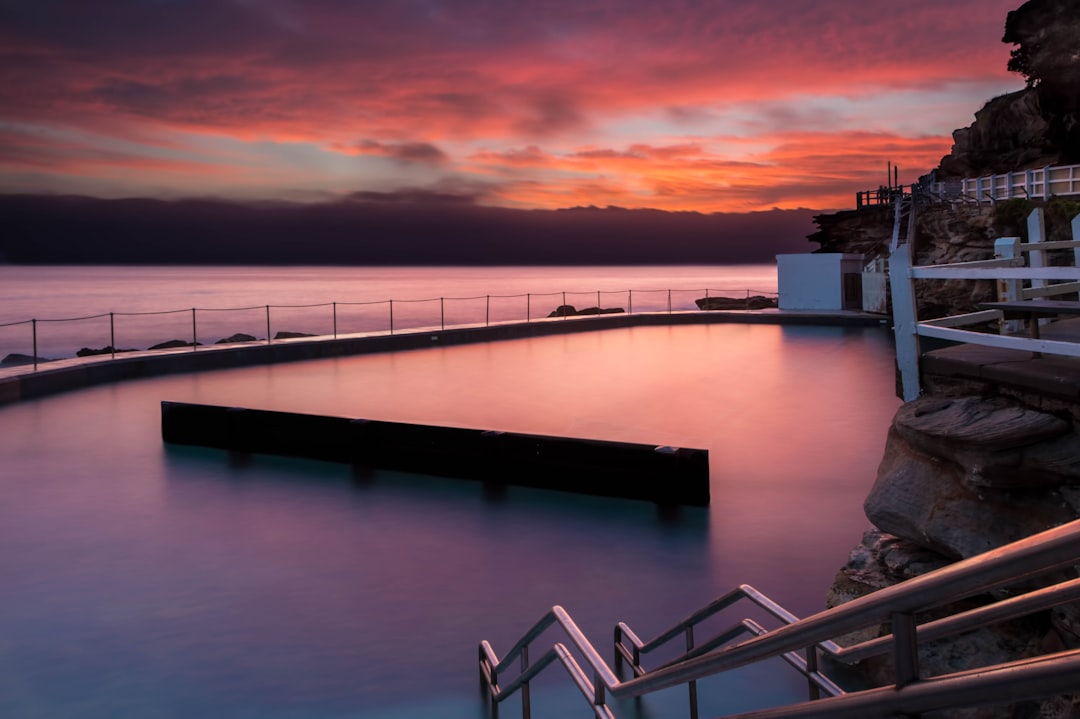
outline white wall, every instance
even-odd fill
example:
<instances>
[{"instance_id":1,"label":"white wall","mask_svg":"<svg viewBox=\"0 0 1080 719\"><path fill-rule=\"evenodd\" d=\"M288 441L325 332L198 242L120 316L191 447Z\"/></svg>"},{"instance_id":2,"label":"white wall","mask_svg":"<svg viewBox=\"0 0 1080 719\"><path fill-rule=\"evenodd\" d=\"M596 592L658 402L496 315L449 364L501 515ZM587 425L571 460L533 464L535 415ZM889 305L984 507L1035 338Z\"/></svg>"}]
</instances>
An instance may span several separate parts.
<instances>
[{"instance_id":1,"label":"white wall","mask_svg":"<svg viewBox=\"0 0 1080 719\"><path fill-rule=\"evenodd\" d=\"M862 254L823 253L819 254L790 254L777 256L778 269L779 309L796 310L840 310L844 308L843 285L843 272L861 272Z\"/></svg>"}]
</instances>

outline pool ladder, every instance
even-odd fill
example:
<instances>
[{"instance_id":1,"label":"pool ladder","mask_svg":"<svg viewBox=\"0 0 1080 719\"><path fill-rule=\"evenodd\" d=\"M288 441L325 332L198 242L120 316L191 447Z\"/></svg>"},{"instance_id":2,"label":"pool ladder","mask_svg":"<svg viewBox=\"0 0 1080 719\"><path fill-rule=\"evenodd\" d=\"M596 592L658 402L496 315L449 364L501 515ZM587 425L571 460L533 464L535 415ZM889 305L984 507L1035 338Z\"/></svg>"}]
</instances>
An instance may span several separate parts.
<instances>
[{"instance_id":1,"label":"pool ladder","mask_svg":"<svg viewBox=\"0 0 1080 719\"><path fill-rule=\"evenodd\" d=\"M607 700L636 697L680 685L688 685L691 719L698 717L697 680L780 657L808 680L808 701L725 716L731 719L860 719L901 715L908 717L934 710L1005 703L1080 692L1080 649L1049 653L947 675L921 677L918 645L1080 600L1080 579L1061 580L1063 572L1075 577L1080 559L1080 519L878 591L801 620L752 587L743 584L644 643L623 621L614 630L616 670L612 670L569 614L560 606L551 607L500 660L487 640L479 642L480 679L494 708L513 694L521 694L523 719L531 719L530 680L556 661L564 667L598 719L615 719ZM895 680L888 686L846 692L820 670L823 655L846 665L891 652ZM745 599L780 621L780 626L771 630L746 617L700 643L695 642L694 627ZM1004 588L1005 599L916 625L915 613ZM642 657L682 635L686 648L673 659L646 670ZM892 633L843 648L833 638L861 629L890 624ZM557 641L530 662L529 648L557 624L570 642ZM1028 581L1056 572L1054 583L1036 588ZM625 662L634 670L632 679L620 679Z\"/></svg>"}]
</instances>

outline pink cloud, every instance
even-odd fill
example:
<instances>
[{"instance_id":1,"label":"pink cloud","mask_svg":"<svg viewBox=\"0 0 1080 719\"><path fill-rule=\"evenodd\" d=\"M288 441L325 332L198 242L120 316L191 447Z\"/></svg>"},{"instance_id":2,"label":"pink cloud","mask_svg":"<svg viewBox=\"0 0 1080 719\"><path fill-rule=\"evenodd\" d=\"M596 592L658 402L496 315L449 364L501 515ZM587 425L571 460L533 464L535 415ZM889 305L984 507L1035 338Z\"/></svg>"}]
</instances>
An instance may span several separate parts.
<instances>
[{"instance_id":1,"label":"pink cloud","mask_svg":"<svg viewBox=\"0 0 1080 719\"><path fill-rule=\"evenodd\" d=\"M878 128L839 135L811 131L825 109L792 110L789 103L803 97L866 98L906 89L936 91L956 83L1007 86L1007 47L999 42L1006 14L1016 0L911 0L900 14L860 0L682 3L541 0L503 4L433 0L422 5L389 0L350 4L327 2L157 2L134 0L95 5L74 0L6 4L0 11L0 124L75 132L147 146L140 165L133 149L116 163L145 171L180 172L185 160L161 160L154 149L188 151L171 137L192 133L250 143L306 143L348 156L390 158L430 172L429 183L497 179L535 182L505 186L496 201L551 204L564 198L648 202L723 207L727 196L752 206L777 200L768 183L818 173L785 191L782 203L839 201L841 193L826 189L840 176L856 181L889 158L924 172L949 148L947 138L905 138L882 117L846 118L846 125ZM26 139L0 158L0 170L29 166L56 173L108 164L109 148L43 148ZM720 156L708 128L740 109L745 136L724 138L725 147L745 149ZM606 136L622 125L642 128L624 142ZM233 158L192 158L191 167L228 165ZM647 126L659 116L665 127L651 137ZM821 187L799 200L796 187ZM692 125L692 136L680 137L674 128ZM240 183L249 172L222 172ZM280 176L298 169L280 165Z\"/></svg>"}]
</instances>

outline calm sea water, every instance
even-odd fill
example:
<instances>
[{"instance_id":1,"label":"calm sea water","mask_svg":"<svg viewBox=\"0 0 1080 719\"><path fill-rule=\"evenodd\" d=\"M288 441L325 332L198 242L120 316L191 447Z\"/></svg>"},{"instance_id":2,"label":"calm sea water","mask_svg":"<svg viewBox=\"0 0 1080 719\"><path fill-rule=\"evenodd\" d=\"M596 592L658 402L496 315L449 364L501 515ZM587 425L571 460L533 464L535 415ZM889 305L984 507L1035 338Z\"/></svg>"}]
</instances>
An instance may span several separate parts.
<instances>
[{"instance_id":1,"label":"calm sea water","mask_svg":"<svg viewBox=\"0 0 1080 719\"><path fill-rule=\"evenodd\" d=\"M581 308L599 305L633 311L667 310L695 309L694 300L707 294L745 296L746 291L776 293L776 265L637 267L485 267L481 268L403 267L358 268L354 267L30 267L0 266L0 358L10 353L33 354L32 320L36 318L38 356L54 358L72 357L81 347L101 348L114 343L117 348L143 349L173 339L209 344L239 332L266 339L269 313L270 336L282 331L324 334L383 331L405 328L541 318L564 302Z\"/></svg>"},{"instance_id":2,"label":"calm sea water","mask_svg":"<svg viewBox=\"0 0 1080 719\"><path fill-rule=\"evenodd\" d=\"M818 611L835 572L868 525L860 506L874 478L894 408L891 339L881 330L716 325L646 327L165 377L103 386L0 409L0 717L377 717L484 717L476 668L477 642L487 638L501 654L554 603L566 607L609 660L611 628L622 619L648 638L740 582L752 583L800 615ZM474 483L387 472L357 478L337 465L264 457L238 462L222 452L162 445L158 426L161 400L189 401L708 448L712 475L712 506L669 515L645 503L514 488L494 499ZM801 697L803 683L781 664L701 682L703 716ZM534 717L588 716L588 708L561 670L552 669L533 688ZM686 716L686 693L680 688L616 707L619 717ZM499 716L521 716L513 699Z\"/></svg>"}]
</instances>

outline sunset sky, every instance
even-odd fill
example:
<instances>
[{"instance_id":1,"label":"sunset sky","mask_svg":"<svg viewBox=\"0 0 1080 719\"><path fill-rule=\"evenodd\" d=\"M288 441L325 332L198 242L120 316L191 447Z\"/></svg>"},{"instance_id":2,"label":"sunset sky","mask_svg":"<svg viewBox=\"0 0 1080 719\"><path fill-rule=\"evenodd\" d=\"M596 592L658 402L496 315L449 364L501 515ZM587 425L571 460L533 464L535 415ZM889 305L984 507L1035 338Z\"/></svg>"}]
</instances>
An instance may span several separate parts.
<instances>
[{"instance_id":1,"label":"sunset sky","mask_svg":"<svg viewBox=\"0 0 1080 719\"><path fill-rule=\"evenodd\" d=\"M931 169L951 146L951 130L971 124L973 113L990 97L1022 87L1024 79L1005 70L1010 47L1000 42L1006 14L1021 0L911 0L895 7L865 0L529 0L34 0L0 4L0 193L75 193L103 197L184 197L324 201L359 193L446 194L506 208L555 208L587 205L727 212L788 208L836 209L852 205L854 192L883 184L888 160L899 165L904 183Z\"/></svg>"}]
</instances>

